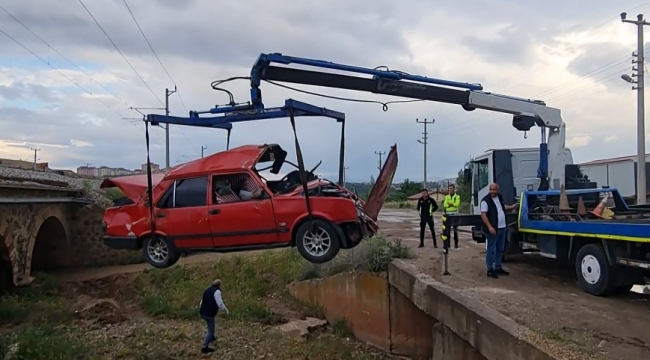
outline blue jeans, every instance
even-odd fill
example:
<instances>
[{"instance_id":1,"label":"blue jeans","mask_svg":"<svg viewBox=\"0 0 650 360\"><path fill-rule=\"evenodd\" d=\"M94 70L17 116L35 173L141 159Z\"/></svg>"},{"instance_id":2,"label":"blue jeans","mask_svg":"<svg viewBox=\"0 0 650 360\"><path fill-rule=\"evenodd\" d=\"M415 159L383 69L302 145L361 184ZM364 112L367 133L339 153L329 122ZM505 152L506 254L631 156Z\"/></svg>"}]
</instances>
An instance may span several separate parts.
<instances>
[{"instance_id":1,"label":"blue jeans","mask_svg":"<svg viewBox=\"0 0 650 360\"><path fill-rule=\"evenodd\" d=\"M501 262L505 248L506 233L507 229L505 228L496 229L496 234L493 235L488 233L486 236L486 263L488 271L493 270L498 270L502 268Z\"/></svg>"},{"instance_id":2,"label":"blue jeans","mask_svg":"<svg viewBox=\"0 0 650 360\"><path fill-rule=\"evenodd\" d=\"M212 341L214 340L215 336L215 319L216 318L212 317L201 316L202 319L206 321L207 327L207 332L205 338L203 342L203 348L207 348Z\"/></svg>"}]
</instances>

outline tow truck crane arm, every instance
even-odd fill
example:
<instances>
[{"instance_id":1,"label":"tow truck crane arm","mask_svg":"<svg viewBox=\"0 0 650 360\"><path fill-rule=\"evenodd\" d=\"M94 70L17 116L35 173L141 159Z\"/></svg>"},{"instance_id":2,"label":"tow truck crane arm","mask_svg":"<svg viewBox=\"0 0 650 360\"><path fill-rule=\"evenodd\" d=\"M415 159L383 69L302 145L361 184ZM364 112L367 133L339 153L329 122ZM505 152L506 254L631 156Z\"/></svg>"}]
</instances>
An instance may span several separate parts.
<instances>
[{"instance_id":1,"label":"tow truck crane arm","mask_svg":"<svg viewBox=\"0 0 650 360\"><path fill-rule=\"evenodd\" d=\"M540 181L540 191L552 188L559 189L564 183L564 154L566 138L566 128L559 109L548 107L543 101L527 99L485 92L480 84L472 84L408 74L400 71L377 68L373 69L334 63L326 61L288 56L277 53L261 54L253 66L251 73L251 103L254 108L264 109L260 86L262 81L291 83L343 89L461 105L467 111L481 109L509 114L513 115L512 125L519 131L528 131L535 125L541 128L540 159L538 174ZM284 67L271 65L272 63L287 65L293 64L372 76L371 78Z\"/></svg>"}]
</instances>

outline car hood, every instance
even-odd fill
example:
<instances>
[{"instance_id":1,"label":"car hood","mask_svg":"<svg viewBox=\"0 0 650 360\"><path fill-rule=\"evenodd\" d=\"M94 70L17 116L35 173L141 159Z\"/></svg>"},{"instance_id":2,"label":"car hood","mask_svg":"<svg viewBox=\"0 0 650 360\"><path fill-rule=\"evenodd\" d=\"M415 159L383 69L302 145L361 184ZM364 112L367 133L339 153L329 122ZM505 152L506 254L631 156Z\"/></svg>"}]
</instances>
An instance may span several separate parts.
<instances>
[{"instance_id":1,"label":"car hood","mask_svg":"<svg viewBox=\"0 0 650 360\"><path fill-rule=\"evenodd\" d=\"M378 215L383 206L389 191L392 185L393 178L397 169L398 161L397 145L396 144L392 146L390 151L371 190L367 201L364 206L364 210L365 214L375 221L377 221Z\"/></svg>"},{"instance_id":2,"label":"car hood","mask_svg":"<svg viewBox=\"0 0 650 360\"><path fill-rule=\"evenodd\" d=\"M147 178L147 174L140 174L138 175L131 175L105 179L100 186L101 189L117 187L130 199L136 203L148 188ZM152 174L152 187L155 187L162 180L165 175L163 174Z\"/></svg>"}]
</instances>

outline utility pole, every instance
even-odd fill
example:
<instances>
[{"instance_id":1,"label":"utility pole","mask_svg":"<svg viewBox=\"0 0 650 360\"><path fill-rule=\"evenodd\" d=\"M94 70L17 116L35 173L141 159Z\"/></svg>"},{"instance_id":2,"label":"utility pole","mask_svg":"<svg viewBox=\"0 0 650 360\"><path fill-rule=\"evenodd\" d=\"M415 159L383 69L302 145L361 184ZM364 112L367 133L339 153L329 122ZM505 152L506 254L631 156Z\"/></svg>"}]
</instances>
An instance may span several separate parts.
<instances>
[{"instance_id":1,"label":"utility pole","mask_svg":"<svg viewBox=\"0 0 650 360\"><path fill-rule=\"evenodd\" d=\"M166 158L166 169L169 169L170 165L170 139L169 124L166 124L165 128ZM167 117L170 113L169 108L169 96L178 91L176 85L173 91L170 91L167 87L165 90L165 111Z\"/></svg>"},{"instance_id":2,"label":"utility pole","mask_svg":"<svg viewBox=\"0 0 650 360\"><path fill-rule=\"evenodd\" d=\"M201 158L205 157L204 156L204 150L208 149L207 148L207 146L202 146L201 149Z\"/></svg>"},{"instance_id":3,"label":"utility pole","mask_svg":"<svg viewBox=\"0 0 650 360\"><path fill-rule=\"evenodd\" d=\"M637 204L646 204L646 165L645 142L644 96L644 26L650 24L644 20L643 14L637 14L637 20L627 20L625 11L620 15L622 22L634 24L637 26L637 53L632 55L637 58L631 62L637 66L632 69L637 72L631 76L625 75L620 76L627 82L637 84L631 88L637 91L637 191Z\"/></svg>"},{"instance_id":4,"label":"utility pole","mask_svg":"<svg viewBox=\"0 0 650 360\"><path fill-rule=\"evenodd\" d=\"M167 117L170 113L169 106L169 96L177 92L177 88L175 85L174 90L170 91L167 87L165 90L165 108L142 108L130 107L130 109L135 110L144 116L146 115L139 110L164 110ZM165 161L165 168L168 169L170 168L170 140L169 123L164 126L160 125L157 125L165 129L165 154L166 152ZM127 120L131 120L134 118L122 118Z\"/></svg>"},{"instance_id":5,"label":"utility pole","mask_svg":"<svg viewBox=\"0 0 650 360\"><path fill-rule=\"evenodd\" d=\"M41 150L40 148L32 148L30 149L34 151L34 155L33 162L35 165L37 162L37 155L38 151L42 151Z\"/></svg>"},{"instance_id":6,"label":"utility pole","mask_svg":"<svg viewBox=\"0 0 650 360\"><path fill-rule=\"evenodd\" d=\"M88 168L90 167L91 163L84 163L85 167Z\"/></svg>"},{"instance_id":7,"label":"utility pole","mask_svg":"<svg viewBox=\"0 0 650 360\"><path fill-rule=\"evenodd\" d=\"M375 155L376 153L379 157L378 170L381 171L382 165L382 155L386 153L385 151L383 152L379 151L375 151Z\"/></svg>"},{"instance_id":8,"label":"utility pole","mask_svg":"<svg viewBox=\"0 0 650 360\"><path fill-rule=\"evenodd\" d=\"M346 178L346 173L349 168L350 167L344 167L343 170L343 183L345 186Z\"/></svg>"},{"instance_id":9,"label":"utility pole","mask_svg":"<svg viewBox=\"0 0 650 360\"><path fill-rule=\"evenodd\" d=\"M435 118L428 122L426 118L422 121L416 118L416 123L420 123L423 124L424 128L422 139L416 140L421 144L423 144L424 148L424 163L423 167L424 175L423 185L423 189L427 189L427 151L428 137L427 124L435 124Z\"/></svg>"}]
</instances>

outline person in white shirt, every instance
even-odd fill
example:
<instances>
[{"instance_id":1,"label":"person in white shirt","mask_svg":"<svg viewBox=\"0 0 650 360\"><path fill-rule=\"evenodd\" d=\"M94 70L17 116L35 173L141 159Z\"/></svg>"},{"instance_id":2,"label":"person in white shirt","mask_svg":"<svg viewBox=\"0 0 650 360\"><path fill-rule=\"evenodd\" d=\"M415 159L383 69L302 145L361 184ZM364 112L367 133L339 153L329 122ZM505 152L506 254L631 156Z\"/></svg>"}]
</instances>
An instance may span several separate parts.
<instances>
[{"instance_id":1,"label":"person in white shirt","mask_svg":"<svg viewBox=\"0 0 650 360\"><path fill-rule=\"evenodd\" d=\"M489 185L489 193L482 200L480 204L481 216L484 225L486 240L486 255L487 277L498 278L499 275L510 275L507 271L502 268L501 262L505 248L506 233L507 229L506 211L518 208L518 204L508 205L504 205L503 198L499 193L499 188L498 184L494 183Z\"/></svg>"},{"instance_id":2,"label":"person in white shirt","mask_svg":"<svg viewBox=\"0 0 650 360\"><path fill-rule=\"evenodd\" d=\"M222 299L221 292L221 280L214 280L213 284L204 291L200 304L200 308L199 312L202 319L206 321L207 327L207 331L201 351L203 354L214 352L214 349L209 347L210 343L216 340L215 331L215 318L219 311L223 311L226 316L229 312Z\"/></svg>"}]
</instances>

